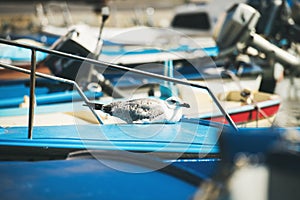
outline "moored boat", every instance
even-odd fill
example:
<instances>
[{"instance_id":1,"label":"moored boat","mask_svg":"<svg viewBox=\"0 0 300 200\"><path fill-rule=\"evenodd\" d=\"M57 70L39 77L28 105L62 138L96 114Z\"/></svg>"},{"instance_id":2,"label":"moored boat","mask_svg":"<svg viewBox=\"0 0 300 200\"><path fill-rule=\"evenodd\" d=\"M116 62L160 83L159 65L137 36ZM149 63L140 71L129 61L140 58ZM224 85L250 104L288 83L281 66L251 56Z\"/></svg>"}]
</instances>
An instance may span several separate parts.
<instances>
[{"instance_id":1,"label":"moored boat","mask_svg":"<svg viewBox=\"0 0 300 200\"><path fill-rule=\"evenodd\" d=\"M174 199L213 198L246 197L254 199L277 198L300 199L296 188L299 184L299 129L269 128L237 128L229 115L209 88L200 84L170 77L146 73L148 75L165 81L205 90L220 111L228 121L229 125L189 117L185 114L183 119L177 123L165 124L156 123L140 124L104 124L95 116L91 107L87 106L90 100L81 90L77 83L67 79L59 79L75 86L84 101L64 104L59 104L36 107L34 113L32 101L27 117L28 109L22 108L1 109L0 146L0 169L2 189L0 195L3 199L17 199L21 198L36 199L48 198L69 199L97 198L118 199L149 199L170 198ZM243 102L254 101L255 105L259 105L260 94L256 97L252 92L241 95L241 90L218 98L236 100L242 97ZM91 124L85 120L73 114L81 109L88 111L98 124ZM69 55L67 56L95 64L104 65L91 59ZM8 115L13 118L15 124L5 124ZM39 73L35 75L52 79L58 78ZM193 94L187 102L191 105L195 100ZM144 71L134 70L136 74L146 75ZM49 111L55 111L57 115L49 115ZM29 85L34 86L34 75ZM0 64L4 67L13 67L6 64ZM118 69L118 64L110 67ZM17 114L24 116L22 120ZM59 55L64 55L59 52L54 52ZM206 106L199 104L198 108ZM69 109L75 112L68 113ZM27 118L30 123L27 127ZM34 99L32 92L30 98ZM129 67L124 69L130 71ZM113 101L109 98L107 102ZM66 116L70 117L68 122ZM219 137L221 142L219 147Z\"/></svg>"},{"instance_id":2,"label":"moored boat","mask_svg":"<svg viewBox=\"0 0 300 200\"><path fill-rule=\"evenodd\" d=\"M265 98L253 99L253 102L246 106L246 104L242 106L239 97L232 98L234 91L230 91L231 95L227 95L228 97L224 98L224 90L223 93L223 98L221 94L219 99L225 102L228 106L228 112L234 116L235 121L239 124L255 121L265 118L273 117L277 111L280 103L278 99L274 101L275 95L266 94L254 95L255 97L260 96ZM37 96L36 101L37 105L66 102L70 102L75 99L79 100L80 95L75 95L70 90L73 88L65 84L48 81L42 81L41 79L37 79ZM1 101L1 107L15 107L23 103L23 96L29 94L29 80L19 80L17 81L4 81L1 88L4 95ZM155 83L155 78L140 78L143 76L137 76L137 78L132 74L129 75L133 76L128 79L124 78L112 83L123 89L127 87L136 87L142 84ZM202 118L207 119L208 114L214 116L213 111L212 101L207 98L200 95L200 96L195 99L204 99L208 100L203 104L208 106L201 107ZM169 67L173 67L173 62L168 62L168 64L163 66L159 65L159 67L144 71L155 72L160 75L163 68L164 73ZM92 96L97 99L101 98L103 90L100 92L87 90L86 94ZM211 77L213 82L214 78L218 76L216 69L215 74L211 72L205 75L207 81ZM191 95L185 95L191 89L181 89L180 94L183 99ZM73 75L67 74L58 74L59 76L75 79L76 71ZM14 93L5 94L10 88L14 89ZM129 82L128 84L126 81L135 79L136 83ZM216 120L218 115L211 119ZM208 68L204 68L204 72L209 69ZM260 114L256 115L257 110ZM191 75L184 74L188 77ZM80 66L77 65L79 71ZM44 97L39 95L44 94ZM47 60L50 62L51 58ZM254 103L259 102L258 105ZM208 107L212 109L207 110ZM174 75L170 76L174 78ZM235 104L234 101L238 101Z\"/></svg>"}]
</instances>

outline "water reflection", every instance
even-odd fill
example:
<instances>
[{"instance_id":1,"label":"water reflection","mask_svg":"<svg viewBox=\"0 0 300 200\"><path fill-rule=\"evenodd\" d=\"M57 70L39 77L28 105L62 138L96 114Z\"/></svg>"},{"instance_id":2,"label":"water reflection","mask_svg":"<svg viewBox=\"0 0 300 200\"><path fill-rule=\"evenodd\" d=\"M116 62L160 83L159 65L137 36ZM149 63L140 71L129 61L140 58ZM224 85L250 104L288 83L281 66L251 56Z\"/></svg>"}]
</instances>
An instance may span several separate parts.
<instances>
[{"instance_id":1,"label":"water reflection","mask_svg":"<svg viewBox=\"0 0 300 200\"><path fill-rule=\"evenodd\" d=\"M282 102L275 121L277 125L284 127L291 127L300 126L300 107L299 103L300 99L300 78L296 78L298 79L294 80L294 85L291 85L290 79L286 79L277 85L276 89L276 93L280 95L282 99Z\"/></svg>"}]
</instances>

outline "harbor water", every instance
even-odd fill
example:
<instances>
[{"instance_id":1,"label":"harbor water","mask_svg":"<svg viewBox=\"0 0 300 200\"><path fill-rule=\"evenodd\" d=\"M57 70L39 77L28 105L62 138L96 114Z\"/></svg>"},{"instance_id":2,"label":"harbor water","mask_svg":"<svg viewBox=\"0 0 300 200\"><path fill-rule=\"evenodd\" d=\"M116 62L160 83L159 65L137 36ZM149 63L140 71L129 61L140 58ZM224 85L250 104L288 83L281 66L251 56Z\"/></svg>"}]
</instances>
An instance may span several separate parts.
<instances>
[{"instance_id":1,"label":"harbor water","mask_svg":"<svg viewBox=\"0 0 300 200\"><path fill-rule=\"evenodd\" d=\"M300 97L300 78L296 78L291 81L291 79L287 78L285 78L282 82L278 83L276 87L275 93L280 95L282 100L280 108L275 120L275 125L277 125L283 127L291 127L300 126L300 103L299 105Z\"/></svg>"}]
</instances>

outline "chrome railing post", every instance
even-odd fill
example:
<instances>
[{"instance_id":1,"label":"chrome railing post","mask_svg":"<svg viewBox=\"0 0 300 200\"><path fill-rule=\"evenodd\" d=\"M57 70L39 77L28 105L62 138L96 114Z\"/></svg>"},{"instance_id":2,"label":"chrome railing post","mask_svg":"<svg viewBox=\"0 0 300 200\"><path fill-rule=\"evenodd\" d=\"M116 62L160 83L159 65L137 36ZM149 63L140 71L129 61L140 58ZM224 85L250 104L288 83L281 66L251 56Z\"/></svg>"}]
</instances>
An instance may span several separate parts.
<instances>
[{"instance_id":1,"label":"chrome railing post","mask_svg":"<svg viewBox=\"0 0 300 200\"><path fill-rule=\"evenodd\" d=\"M30 92L29 107L29 111L28 128L28 139L32 139L33 126L34 120L34 116L35 98L35 91L36 73L35 75L36 67L36 51L35 49L31 49L32 52L31 57L31 65L30 82Z\"/></svg>"}]
</instances>

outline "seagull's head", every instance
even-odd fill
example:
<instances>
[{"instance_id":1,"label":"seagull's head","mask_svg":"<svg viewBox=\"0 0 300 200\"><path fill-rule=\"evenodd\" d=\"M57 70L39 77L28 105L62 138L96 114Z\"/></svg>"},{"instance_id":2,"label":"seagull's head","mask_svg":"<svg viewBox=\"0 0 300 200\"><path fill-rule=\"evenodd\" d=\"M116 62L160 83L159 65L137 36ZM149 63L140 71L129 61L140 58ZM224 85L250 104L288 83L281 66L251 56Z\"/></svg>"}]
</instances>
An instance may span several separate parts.
<instances>
[{"instance_id":1,"label":"seagull's head","mask_svg":"<svg viewBox=\"0 0 300 200\"><path fill-rule=\"evenodd\" d=\"M167 105L169 108L173 108L173 109L185 107L186 108L190 108L190 105L188 103L184 103L179 99L177 97L171 96L173 97L170 97L165 100Z\"/></svg>"}]
</instances>

